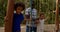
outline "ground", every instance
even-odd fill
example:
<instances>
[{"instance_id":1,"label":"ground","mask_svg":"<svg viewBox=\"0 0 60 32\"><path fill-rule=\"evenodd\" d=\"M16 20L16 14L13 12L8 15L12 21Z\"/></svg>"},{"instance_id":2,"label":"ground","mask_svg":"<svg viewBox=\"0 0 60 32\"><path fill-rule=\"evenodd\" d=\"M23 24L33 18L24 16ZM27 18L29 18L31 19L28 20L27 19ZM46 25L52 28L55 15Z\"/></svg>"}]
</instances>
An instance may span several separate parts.
<instances>
[{"instance_id":1,"label":"ground","mask_svg":"<svg viewBox=\"0 0 60 32\"><path fill-rule=\"evenodd\" d=\"M49 24L51 25L45 25L44 28L46 29L43 29L47 32L55 32L55 25L53 24ZM26 27L24 24L22 27L21 25L22 31L20 32L25 32L26 30L25 31ZM0 27L0 32L4 32L4 27Z\"/></svg>"}]
</instances>

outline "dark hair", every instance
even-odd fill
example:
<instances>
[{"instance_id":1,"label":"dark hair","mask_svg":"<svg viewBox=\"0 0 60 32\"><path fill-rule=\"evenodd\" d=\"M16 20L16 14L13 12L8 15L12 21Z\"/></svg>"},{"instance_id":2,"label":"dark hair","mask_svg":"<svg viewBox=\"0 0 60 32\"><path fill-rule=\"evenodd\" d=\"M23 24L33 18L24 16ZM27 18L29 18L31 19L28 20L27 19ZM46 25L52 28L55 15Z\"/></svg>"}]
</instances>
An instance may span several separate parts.
<instances>
[{"instance_id":1,"label":"dark hair","mask_svg":"<svg viewBox=\"0 0 60 32\"><path fill-rule=\"evenodd\" d=\"M25 4L21 2L17 2L19 3L15 3L14 8L15 11L17 8L18 6L19 8L19 6L23 8L24 11L25 7Z\"/></svg>"},{"instance_id":2,"label":"dark hair","mask_svg":"<svg viewBox=\"0 0 60 32\"><path fill-rule=\"evenodd\" d=\"M36 7L35 6L35 2L33 0L32 2L32 8Z\"/></svg>"},{"instance_id":3,"label":"dark hair","mask_svg":"<svg viewBox=\"0 0 60 32\"><path fill-rule=\"evenodd\" d=\"M35 6L35 2L33 0L32 2L32 6Z\"/></svg>"},{"instance_id":4,"label":"dark hair","mask_svg":"<svg viewBox=\"0 0 60 32\"><path fill-rule=\"evenodd\" d=\"M41 11L40 16L45 14L42 12Z\"/></svg>"}]
</instances>

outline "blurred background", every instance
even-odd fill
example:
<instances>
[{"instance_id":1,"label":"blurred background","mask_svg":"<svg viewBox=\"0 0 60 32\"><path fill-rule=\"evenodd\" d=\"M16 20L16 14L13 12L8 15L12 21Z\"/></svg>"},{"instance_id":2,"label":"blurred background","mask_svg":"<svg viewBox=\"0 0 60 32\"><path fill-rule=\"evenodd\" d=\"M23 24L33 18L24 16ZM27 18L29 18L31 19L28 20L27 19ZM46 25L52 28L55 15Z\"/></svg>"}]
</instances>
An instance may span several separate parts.
<instances>
[{"instance_id":1,"label":"blurred background","mask_svg":"<svg viewBox=\"0 0 60 32\"><path fill-rule=\"evenodd\" d=\"M38 12L38 16L37 14L38 17L40 12L44 12L47 18L48 15L49 17L49 19L47 21L49 22L46 24L54 24L55 22L55 16L56 4L56 0L51 0L53 1L49 0L34 0L35 2L35 8L36 8ZM7 2L9 0L0 0L0 26L4 26L4 18L6 14ZM15 2L24 2L26 7L26 8L30 7L30 0L15 0Z\"/></svg>"},{"instance_id":2,"label":"blurred background","mask_svg":"<svg viewBox=\"0 0 60 32\"><path fill-rule=\"evenodd\" d=\"M56 0L34 0L35 3L35 7L37 9L37 12L38 12L37 16L39 17L39 14L40 12L44 12L45 15L45 17L49 17L49 19L45 22L46 25L45 25L45 29L48 30L48 27L50 27L51 26L52 29L56 29L52 27L55 27L55 15L57 15L55 13L56 12ZM4 27L4 18L6 14L7 2L8 0L0 0L0 27ZM15 4L16 2L24 2L27 9L28 7L30 7L30 0L15 0ZM26 25L25 24L27 23L24 20L22 24L22 26L24 26L25 27ZM60 5L59 5L59 8L60 8ZM25 11L22 11L25 12ZM24 13L25 14L25 13ZM60 14L59 15L60 15ZM60 17L60 16L59 16ZM22 28L23 28L23 27ZM50 29L50 28L49 28Z\"/></svg>"}]
</instances>

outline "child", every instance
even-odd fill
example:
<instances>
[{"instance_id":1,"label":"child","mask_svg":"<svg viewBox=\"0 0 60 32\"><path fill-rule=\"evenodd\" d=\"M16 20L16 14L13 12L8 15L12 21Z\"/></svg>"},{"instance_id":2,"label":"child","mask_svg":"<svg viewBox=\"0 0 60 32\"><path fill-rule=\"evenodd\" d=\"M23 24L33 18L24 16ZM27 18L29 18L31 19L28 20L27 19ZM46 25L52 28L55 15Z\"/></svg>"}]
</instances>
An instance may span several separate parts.
<instances>
[{"instance_id":1,"label":"child","mask_svg":"<svg viewBox=\"0 0 60 32\"><path fill-rule=\"evenodd\" d=\"M41 13L39 17L39 21L37 21L38 25L37 23L37 32L44 32L44 23L45 19L44 21L45 18L44 13Z\"/></svg>"},{"instance_id":2,"label":"child","mask_svg":"<svg viewBox=\"0 0 60 32\"><path fill-rule=\"evenodd\" d=\"M13 23L12 32L21 32L20 24L21 24L24 19L24 17L22 13L21 12L25 9L25 5L21 2L17 3L16 3L14 7L14 8L16 12L16 13L13 14Z\"/></svg>"}]
</instances>

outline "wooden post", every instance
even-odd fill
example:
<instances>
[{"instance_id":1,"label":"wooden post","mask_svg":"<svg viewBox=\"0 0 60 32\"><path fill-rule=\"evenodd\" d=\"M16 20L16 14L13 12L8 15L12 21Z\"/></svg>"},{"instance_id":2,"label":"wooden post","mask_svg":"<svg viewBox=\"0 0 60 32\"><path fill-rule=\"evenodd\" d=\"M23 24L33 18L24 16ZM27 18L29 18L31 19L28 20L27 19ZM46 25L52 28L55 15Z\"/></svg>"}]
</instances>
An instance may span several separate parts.
<instances>
[{"instance_id":1,"label":"wooden post","mask_svg":"<svg viewBox=\"0 0 60 32\"><path fill-rule=\"evenodd\" d=\"M56 0L56 19L55 17L56 21L56 29L57 27L56 32L58 32L59 28L59 11L58 4L58 0Z\"/></svg>"},{"instance_id":2,"label":"wooden post","mask_svg":"<svg viewBox=\"0 0 60 32\"><path fill-rule=\"evenodd\" d=\"M7 10L6 17L7 18L9 19L6 21L5 22L5 32L12 32L12 22L14 9L14 0L8 0Z\"/></svg>"}]
</instances>

